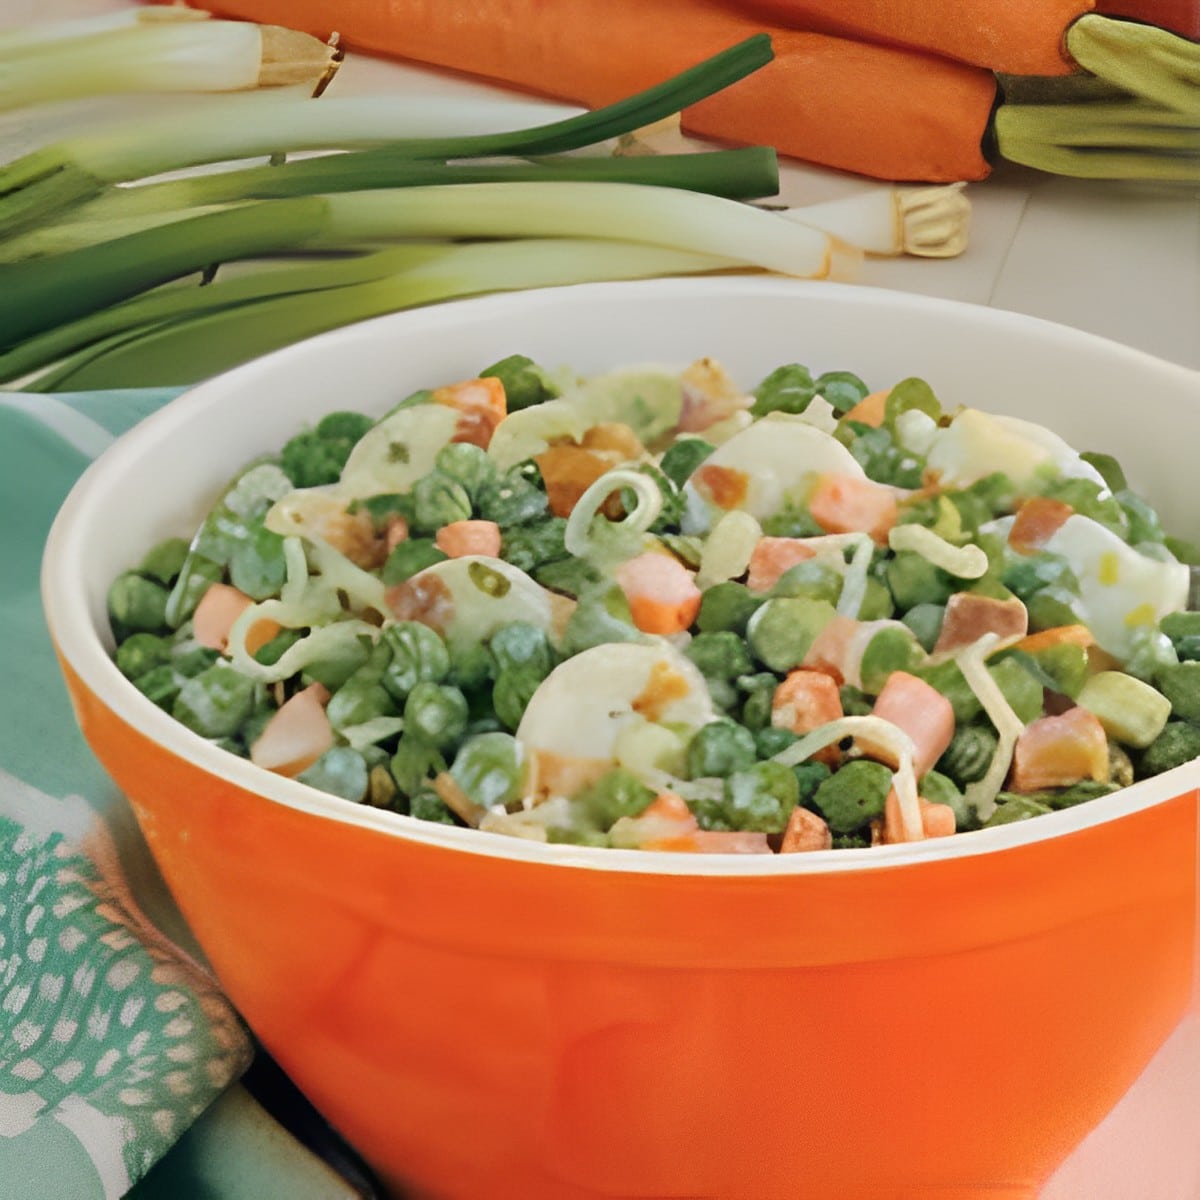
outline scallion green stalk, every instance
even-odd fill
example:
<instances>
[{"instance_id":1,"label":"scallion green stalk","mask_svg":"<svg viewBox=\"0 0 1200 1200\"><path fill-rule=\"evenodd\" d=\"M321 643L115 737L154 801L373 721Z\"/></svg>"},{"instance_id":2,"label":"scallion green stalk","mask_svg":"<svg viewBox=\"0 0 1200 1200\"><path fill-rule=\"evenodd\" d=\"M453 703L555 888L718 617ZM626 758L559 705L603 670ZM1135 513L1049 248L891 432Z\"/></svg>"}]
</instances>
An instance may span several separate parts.
<instances>
[{"instance_id":1,"label":"scallion green stalk","mask_svg":"<svg viewBox=\"0 0 1200 1200\"><path fill-rule=\"evenodd\" d=\"M470 184L395 189L256 202L176 222L64 254L0 265L0 349L10 349L22 340L213 264L284 253L365 249L383 242L421 238L503 238L556 237L632 242L714 256L747 266L800 277L844 277L860 256L825 233L738 202L683 190L617 183L559 182Z\"/></svg>"},{"instance_id":2,"label":"scallion green stalk","mask_svg":"<svg viewBox=\"0 0 1200 1200\"><path fill-rule=\"evenodd\" d=\"M318 104L296 100L232 97L202 113L124 125L105 134L71 139L40 149L0 170L0 235L44 221L64 207L100 193L106 184L134 180L196 165L299 150L350 149L385 144L408 157L438 159L507 155L526 157L573 150L628 133L708 97L771 61L770 39L764 33L748 39L654 87L603 108L519 130L434 136L406 135L405 130L427 129L437 118L430 105L394 98L390 106L383 98L325 99Z\"/></svg>"},{"instance_id":3,"label":"scallion green stalk","mask_svg":"<svg viewBox=\"0 0 1200 1200\"><path fill-rule=\"evenodd\" d=\"M678 275L726 269L735 265L715 256L634 243L564 239L523 239L439 247L439 252L394 275L357 284L269 297L120 332L69 358L22 387L32 391L191 383L306 337L364 319L399 310L482 293L596 281Z\"/></svg>"},{"instance_id":4,"label":"scallion green stalk","mask_svg":"<svg viewBox=\"0 0 1200 1200\"><path fill-rule=\"evenodd\" d=\"M774 151L764 146L743 149L635 158L543 158L536 161L443 163L405 158L389 150L360 151L129 187L118 187L67 214L70 220L33 229L0 242L0 263L82 248L143 227L196 214L193 210L226 206L247 200L389 188L469 183L526 182L621 182L675 188L739 199L769 197L778 191L778 162Z\"/></svg>"}]
</instances>

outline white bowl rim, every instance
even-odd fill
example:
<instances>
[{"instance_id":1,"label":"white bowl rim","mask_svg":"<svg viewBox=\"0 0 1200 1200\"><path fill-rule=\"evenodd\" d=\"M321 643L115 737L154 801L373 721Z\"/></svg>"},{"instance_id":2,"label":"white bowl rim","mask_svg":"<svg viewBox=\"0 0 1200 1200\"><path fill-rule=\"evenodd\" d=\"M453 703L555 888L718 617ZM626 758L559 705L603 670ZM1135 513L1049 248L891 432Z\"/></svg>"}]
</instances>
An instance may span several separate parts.
<instances>
[{"instance_id":1,"label":"white bowl rim","mask_svg":"<svg viewBox=\"0 0 1200 1200\"><path fill-rule=\"evenodd\" d=\"M488 296L387 315L322 334L262 357L192 387L123 435L87 468L61 506L45 545L41 584L46 619L59 652L88 689L122 721L193 766L292 810L432 847L533 864L624 873L704 877L771 877L885 869L993 854L1073 834L1129 816L1197 789L1195 764L1189 763L1106 796L1032 819L922 842L789 854L689 854L552 844L425 821L337 797L268 771L214 745L171 718L121 675L102 643L72 571L94 501L118 482L124 467L222 395L268 381L280 361L318 355L351 332L395 338L454 323L462 313L490 313L567 304L576 296L615 302L650 295L665 301L685 288L690 297L699 290L718 299L819 289L819 295L845 303L912 308L934 317L956 314L1020 332L1070 339L1082 354L1092 347L1200 387L1200 373L1099 336L1026 315L953 300L855 285L748 276L585 284Z\"/></svg>"}]
</instances>

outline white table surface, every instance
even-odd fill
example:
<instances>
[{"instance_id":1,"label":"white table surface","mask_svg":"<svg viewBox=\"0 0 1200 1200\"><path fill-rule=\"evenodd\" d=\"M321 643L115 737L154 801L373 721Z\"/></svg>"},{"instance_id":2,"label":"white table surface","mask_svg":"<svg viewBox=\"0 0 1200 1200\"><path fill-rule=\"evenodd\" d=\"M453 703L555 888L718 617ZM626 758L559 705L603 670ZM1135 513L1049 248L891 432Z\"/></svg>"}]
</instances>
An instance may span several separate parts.
<instances>
[{"instance_id":1,"label":"white table surface","mask_svg":"<svg viewBox=\"0 0 1200 1200\"><path fill-rule=\"evenodd\" d=\"M875 260L865 264L859 283L951 298L1026 313L1099 334L1200 369L1200 187L1159 188L1054 177L1004 164L989 179L967 188L974 210L969 249L956 260ZM441 72L350 54L331 90L331 96L379 92L510 97L512 93ZM872 186L858 178L785 160L781 197L789 203L815 202ZM0 0L0 26L111 11L125 6L122 0ZM17 145L41 140L49 129L75 126L104 116L106 106L60 108L19 126L12 118L0 124L0 158L10 156Z\"/></svg>"}]
</instances>

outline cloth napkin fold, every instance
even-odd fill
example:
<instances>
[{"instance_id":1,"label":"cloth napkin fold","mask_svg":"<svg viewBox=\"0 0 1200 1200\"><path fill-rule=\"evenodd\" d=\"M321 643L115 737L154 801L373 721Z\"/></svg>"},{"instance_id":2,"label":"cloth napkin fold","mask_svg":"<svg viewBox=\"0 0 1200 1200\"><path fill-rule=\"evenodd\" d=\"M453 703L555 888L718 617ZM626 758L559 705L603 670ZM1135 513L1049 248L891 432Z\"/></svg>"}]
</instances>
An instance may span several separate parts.
<instances>
[{"instance_id":1,"label":"cloth napkin fold","mask_svg":"<svg viewBox=\"0 0 1200 1200\"><path fill-rule=\"evenodd\" d=\"M0 1192L7 1196L112 1200L125 1194L251 1061L251 1041L233 1009L202 965L139 836L128 807L90 753L76 725L42 617L38 580L43 544L56 511L79 474L114 438L178 393L172 389L51 396L0 393L0 661L4 665L0 691Z\"/></svg>"}]
</instances>

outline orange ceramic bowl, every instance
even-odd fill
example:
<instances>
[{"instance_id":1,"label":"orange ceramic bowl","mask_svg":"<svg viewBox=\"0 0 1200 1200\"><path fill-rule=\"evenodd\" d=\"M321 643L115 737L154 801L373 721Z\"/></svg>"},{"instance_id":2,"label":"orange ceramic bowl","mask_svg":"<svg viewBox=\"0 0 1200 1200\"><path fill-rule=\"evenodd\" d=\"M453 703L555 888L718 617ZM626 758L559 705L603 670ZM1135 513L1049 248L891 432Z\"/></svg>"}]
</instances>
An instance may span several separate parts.
<instances>
[{"instance_id":1,"label":"orange ceramic bowl","mask_svg":"<svg viewBox=\"0 0 1200 1200\"><path fill-rule=\"evenodd\" d=\"M133 807L169 886L233 1002L299 1086L390 1183L412 1195L464 1198L720 1197L724 1200L1070 1197L1193 1195L1151 1187L1154 1169L1195 1181L1200 1164L1193 1105L1151 1062L1165 1044L1200 1061L1190 1029L1197 1011L1197 768L1195 764L1065 812L930 843L773 857L691 856L545 845L415 821L319 793L227 754L172 721L124 680L111 662L104 598L109 581L158 538L190 529L235 467L335 407L381 412L411 390L465 376L511 352L586 372L630 362L718 357L747 387L783 361L857 372L875 387L920 373L948 406L964 403L1042 420L1078 446L1112 450L1180 534L1200 532L1192 501L1200 432L1200 376L1108 342L1008 313L872 290L751 278L602 285L485 299L390 317L320 337L199 387L129 433L86 473L58 516L44 559L45 608L83 731ZM1123 1157L1137 1164L1137 1188L1109 1193ZM1165 1129L1178 1132L1178 1145L1145 1149Z\"/></svg>"}]
</instances>

